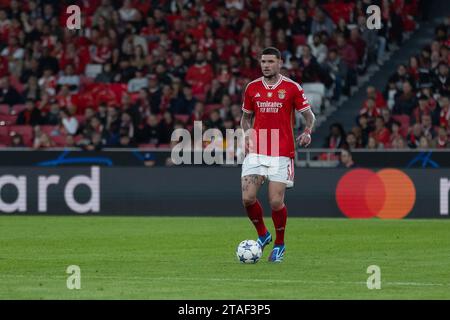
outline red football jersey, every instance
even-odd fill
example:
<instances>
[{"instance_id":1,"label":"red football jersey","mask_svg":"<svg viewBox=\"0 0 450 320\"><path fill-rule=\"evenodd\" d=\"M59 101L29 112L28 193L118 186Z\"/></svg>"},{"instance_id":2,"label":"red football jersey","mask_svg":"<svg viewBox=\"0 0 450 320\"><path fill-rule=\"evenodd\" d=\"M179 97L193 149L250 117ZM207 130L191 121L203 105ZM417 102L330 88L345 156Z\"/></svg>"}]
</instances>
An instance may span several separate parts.
<instances>
[{"instance_id":1,"label":"red football jersey","mask_svg":"<svg viewBox=\"0 0 450 320\"><path fill-rule=\"evenodd\" d=\"M254 113L254 122L253 129L255 129L257 141L256 147L252 152L259 154L273 156L283 156L293 158L295 157L295 139L294 134L295 110L302 112L310 109L310 105L301 86L287 77L281 76L275 85L269 85L265 82L263 77L257 79L249 83L245 90L242 110L247 113Z\"/></svg>"}]
</instances>

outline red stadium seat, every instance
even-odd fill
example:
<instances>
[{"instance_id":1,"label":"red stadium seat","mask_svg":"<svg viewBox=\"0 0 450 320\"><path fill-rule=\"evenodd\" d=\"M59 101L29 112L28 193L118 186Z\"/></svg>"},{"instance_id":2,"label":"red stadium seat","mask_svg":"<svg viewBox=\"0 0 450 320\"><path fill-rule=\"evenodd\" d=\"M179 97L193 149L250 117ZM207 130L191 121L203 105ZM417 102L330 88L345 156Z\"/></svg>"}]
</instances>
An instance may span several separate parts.
<instances>
[{"instance_id":1,"label":"red stadium seat","mask_svg":"<svg viewBox=\"0 0 450 320\"><path fill-rule=\"evenodd\" d=\"M179 120L180 121L184 124L185 124L189 121L190 117L190 115L185 115L177 114L175 115L174 116L175 120Z\"/></svg>"},{"instance_id":2,"label":"red stadium seat","mask_svg":"<svg viewBox=\"0 0 450 320\"><path fill-rule=\"evenodd\" d=\"M306 37L303 35L296 35L292 37L294 38L293 39L294 47L296 47L306 44Z\"/></svg>"},{"instance_id":3,"label":"red stadium seat","mask_svg":"<svg viewBox=\"0 0 450 320\"><path fill-rule=\"evenodd\" d=\"M10 142L9 129L9 127L7 126L1 126L0 124L0 143L7 144Z\"/></svg>"},{"instance_id":4,"label":"red stadium seat","mask_svg":"<svg viewBox=\"0 0 450 320\"><path fill-rule=\"evenodd\" d=\"M139 143L138 148L142 149L155 148L156 148L156 144L140 144Z\"/></svg>"},{"instance_id":5,"label":"red stadium seat","mask_svg":"<svg viewBox=\"0 0 450 320\"><path fill-rule=\"evenodd\" d=\"M54 132L58 130L59 126L47 125L42 125L41 127L40 125L41 132L45 133L46 134L51 137Z\"/></svg>"},{"instance_id":6,"label":"red stadium seat","mask_svg":"<svg viewBox=\"0 0 450 320\"><path fill-rule=\"evenodd\" d=\"M17 115L12 115L0 114L0 124L7 125L15 125L17 120Z\"/></svg>"},{"instance_id":7,"label":"red stadium seat","mask_svg":"<svg viewBox=\"0 0 450 320\"><path fill-rule=\"evenodd\" d=\"M26 109L26 105L24 104L17 104L12 107L12 114L18 114L22 111Z\"/></svg>"},{"instance_id":8,"label":"red stadium seat","mask_svg":"<svg viewBox=\"0 0 450 320\"><path fill-rule=\"evenodd\" d=\"M21 135L23 139L25 145L31 147L33 143L33 138L34 134L33 131L33 127L32 127L28 125L12 125L14 126L10 126L10 134L16 133Z\"/></svg>"},{"instance_id":9,"label":"red stadium seat","mask_svg":"<svg viewBox=\"0 0 450 320\"><path fill-rule=\"evenodd\" d=\"M66 143L67 136L65 135L59 135L57 136L50 136L50 139L55 143L56 147L64 147Z\"/></svg>"},{"instance_id":10,"label":"red stadium seat","mask_svg":"<svg viewBox=\"0 0 450 320\"><path fill-rule=\"evenodd\" d=\"M223 106L220 104L208 104L207 106L206 104L204 111L205 109L205 114L209 114L211 111L220 109Z\"/></svg>"},{"instance_id":11,"label":"red stadium seat","mask_svg":"<svg viewBox=\"0 0 450 320\"><path fill-rule=\"evenodd\" d=\"M22 135L33 135L33 127L28 125L13 125L11 126L10 127L10 132L14 132L13 131Z\"/></svg>"},{"instance_id":12,"label":"red stadium seat","mask_svg":"<svg viewBox=\"0 0 450 320\"><path fill-rule=\"evenodd\" d=\"M9 115L10 113L10 106L6 104L0 104L0 114L2 114Z\"/></svg>"}]
</instances>

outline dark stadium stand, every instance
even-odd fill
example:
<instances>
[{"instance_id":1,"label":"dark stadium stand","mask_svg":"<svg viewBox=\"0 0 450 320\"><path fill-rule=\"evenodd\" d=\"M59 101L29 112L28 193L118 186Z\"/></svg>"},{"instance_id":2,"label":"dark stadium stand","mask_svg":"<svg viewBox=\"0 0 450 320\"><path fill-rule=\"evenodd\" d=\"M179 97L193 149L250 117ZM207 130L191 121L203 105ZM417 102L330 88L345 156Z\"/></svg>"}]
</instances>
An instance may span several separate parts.
<instances>
[{"instance_id":1,"label":"dark stadium stand","mask_svg":"<svg viewBox=\"0 0 450 320\"><path fill-rule=\"evenodd\" d=\"M366 148L380 150L386 149L403 150L413 149L422 150L449 148L450 120L448 97L450 92L448 69L450 58L449 52L450 44L448 16L449 12L443 1L440 11L435 4L432 19L421 21L421 26L419 30L414 32L409 39L403 39L402 44L393 59L379 70L370 81L370 85L360 88L352 100L347 102L340 111L333 114L333 119L329 120L316 136L315 147L334 147L328 141L340 141L339 147L350 149ZM343 129L338 135L329 131L325 133L333 123L339 123ZM362 126L359 118L363 114L367 118L368 126ZM380 128L376 129L376 123L379 117L383 118Z\"/></svg>"},{"instance_id":2,"label":"dark stadium stand","mask_svg":"<svg viewBox=\"0 0 450 320\"><path fill-rule=\"evenodd\" d=\"M402 20L401 29L407 31L414 28L412 17L419 1L388 1L383 3L383 19L392 26L375 33L365 31L358 18L365 14L366 2L360 1L277 1L271 2L249 1L209 1L202 5L192 1L179 2L175 1L77 1L83 12L81 31L70 31L64 27L67 16L65 10L70 1L28 1L6 0L0 2L0 88L0 146L13 147L20 140L28 147L76 146L86 149L108 147L127 147L120 144L121 136L128 136L128 146L168 144L174 126L192 128L193 120L208 119L212 110L219 110L220 120L206 122L213 127L223 129L227 119L235 128L240 124L237 110L245 84L259 75L257 62L258 54L264 46L273 45L279 47L285 60L283 73L302 83L316 114L326 114L331 107L342 104L342 95L350 95L360 76L365 74L368 66L381 61L385 45L397 42L396 20ZM63 119L61 110L67 110L67 116ZM157 116L153 122L147 119L152 115ZM21 134L23 138L12 138Z\"/></svg>"},{"instance_id":3,"label":"dark stadium stand","mask_svg":"<svg viewBox=\"0 0 450 320\"><path fill-rule=\"evenodd\" d=\"M384 29L370 32L363 25L366 8L372 1L245 1L241 0L196 2L192 1L111 1L107 0L77 1L33 1L1 0L0 6L0 147L23 146L41 148L70 146L91 150L105 147L166 146L170 143L170 134L175 127L192 128L193 120L208 120L212 110L219 110L220 119L206 122L208 126L221 129L239 126L241 96L247 82L259 76L258 55L263 47L273 45L281 49L284 59L283 73L302 84L316 114L325 114L341 105L346 96L350 96L369 67L383 62L384 52L400 42L403 32L414 30L419 1L382 1L381 6ZM81 31L71 31L65 27L68 3L80 5L83 17Z\"/></svg>"}]
</instances>

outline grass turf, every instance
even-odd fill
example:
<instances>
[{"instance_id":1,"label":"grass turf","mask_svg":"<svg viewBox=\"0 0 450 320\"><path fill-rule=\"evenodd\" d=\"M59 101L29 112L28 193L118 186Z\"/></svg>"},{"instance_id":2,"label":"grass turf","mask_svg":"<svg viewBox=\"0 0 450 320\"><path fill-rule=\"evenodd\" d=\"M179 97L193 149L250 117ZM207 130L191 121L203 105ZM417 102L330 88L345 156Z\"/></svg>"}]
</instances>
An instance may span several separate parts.
<instances>
[{"instance_id":1,"label":"grass turf","mask_svg":"<svg viewBox=\"0 0 450 320\"><path fill-rule=\"evenodd\" d=\"M0 220L0 299L450 299L450 222L443 220L362 220L289 218L286 236L286 257L282 264L272 264L266 261L271 246L267 248L261 261L254 265L239 264L235 257L235 248L241 240L255 238L254 230L247 218L111 217L62 217L2 216ZM69 290L66 286L68 265L78 265L81 269L81 290ZM369 275L366 271L369 265L378 265L381 269L381 290L369 290L365 284ZM273 233L271 220L266 218L269 229Z\"/></svg>"}]
</instances>

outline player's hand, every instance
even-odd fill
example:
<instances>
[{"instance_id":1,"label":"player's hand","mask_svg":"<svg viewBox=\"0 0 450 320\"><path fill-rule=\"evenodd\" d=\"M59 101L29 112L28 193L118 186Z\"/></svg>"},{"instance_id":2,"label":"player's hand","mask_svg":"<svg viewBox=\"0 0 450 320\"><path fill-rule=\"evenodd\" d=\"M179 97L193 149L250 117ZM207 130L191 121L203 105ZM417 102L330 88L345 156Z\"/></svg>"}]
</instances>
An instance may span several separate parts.
<instances>
[{"instance_id":1,"label":"player's hand","mask_svg":"<svg viewBox=\"0 0 450 320\"><path fill-rule=\"evenodd\" d=\"M307 128L302 134L298 136L296 140L299 145L301 146L308 147L311 142L312 138L311 137L311 130Z\"/></svg>"}]
</instances>

